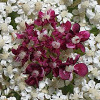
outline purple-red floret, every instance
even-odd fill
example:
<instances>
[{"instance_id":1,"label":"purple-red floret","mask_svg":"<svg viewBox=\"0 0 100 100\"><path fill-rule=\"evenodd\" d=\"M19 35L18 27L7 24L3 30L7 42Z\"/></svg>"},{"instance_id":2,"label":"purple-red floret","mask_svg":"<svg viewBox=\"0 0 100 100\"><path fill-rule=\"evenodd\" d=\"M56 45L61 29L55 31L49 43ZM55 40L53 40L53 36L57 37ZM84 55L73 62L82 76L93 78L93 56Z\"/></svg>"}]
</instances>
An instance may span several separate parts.
<instances>
[{"instance_id":1,"label":"purple-red floret","mask_svg":"<svg viewBox=\"0 0 100 100\"><path fill-rule=\"evenodd\" d=\"M44 76L44 71L43 67L38 64L34 63L32 63L28 65L25 71L25 75L26 74L30 75L27 77L29 78L24 81L29 85L34 86L35 84L38 88L39 81L42 81Z\"/></svg>"},{"instance_id":2,"label":"purple-red floret","mask_svg":"<svg viewBox=\"0 0 100 100\"><path fill-rule=\"evenodd\" d=\"M87 40L89 39L90 35L91 34L87 31L80 31L80 25L77 23L75 23L72 28L72 32L71 30L70 33L67 34L66 37L67 42L66 45L67 48L80 49L81 49L82 52L85 52L85 48L83 44L82 43Z\"/></svg>"},{"instance_id":3,"label":"purple-red floret","mask_svg":"<svg viewBox=\"0 0 100 100\"><path fill-rule=\"evenodd\" d=\"M65 53L68 49L72 50L77 49L81 49L82 52L85 52L85 48L83 44L85 41L89 39L90 35L91 34L87 31L80 31L80 25L77 23L76 23L72 25L70 21L66 21L65 23L61 23L61 25L57 20L57 15L54 10L50 9L45 13L41 11L39 11L38 16L38 18L34 20L33 24L28 25L30 24L25 23L26 26L25 31L20 34L18 33L16 33L17 37L17 39L21 41L20 44L17 49L12 48L12 52L15 56L14 55L14 59L16 62L20 62L23 67L27 61L28 66L26 67L24 75L25 74L29 75L28 76L28 77L25 81L27 84L32 86L36 85L37 87L39 86L39 82L43 80L44 77L48 77L46 76L51 72L54 77L58 77L62 79L63 80L70 80L70 82L73 78L73 72L77 74L82 77L83 77L88 73L88 69L86 65L83 63L78 63L78 61L80 57L79 53L74 59L68 56L64 62L63 59L62 54L63 50Z\"/></svg>"},{"instance_id":4,"label":"purple-red floret","mask_svg":"<svg viewBox=\"0 0 100 100\"><path fill-rule=\"evenodd\" d=\"M25 63L26 62L27 62L29 58L29 55L28 48L24 46L20 46L16 49L12 49L12 53L15 55L14 60L17 62L21 62L22 63L22 67Z\"/></svg>"}]
</instances>

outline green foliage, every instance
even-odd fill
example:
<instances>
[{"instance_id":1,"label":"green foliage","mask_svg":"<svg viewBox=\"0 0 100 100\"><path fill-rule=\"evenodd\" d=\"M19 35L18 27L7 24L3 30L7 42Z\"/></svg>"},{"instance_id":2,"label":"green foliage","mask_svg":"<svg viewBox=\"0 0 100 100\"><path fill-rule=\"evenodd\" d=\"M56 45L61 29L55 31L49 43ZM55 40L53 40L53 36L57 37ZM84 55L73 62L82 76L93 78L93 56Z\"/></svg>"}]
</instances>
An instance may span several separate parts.
<instances>
[{"instance_id":1,"label":"green foliage","mask_svg":"<svg viewBox=\"0 0 100 100\"><path fill-rule=\"evenodd\" d=\"M73 93L73 91L74 85L70 83L68 86L65 86L62 88L59 89L63 91L61 92L65 95L68 93Z\"/></svg>"},{"instance_id":2,"label":"green foliage","mask_svg":"<svg viewBox=\"0 0 100 100\"><path fill-rule=\"evenodd\" d=\"M92 33L96 36L99 34L100 30L95 27L93 27L90 31L90 33Z\"/></svg>"},{"instance_id":3,"label":"green foliage","mask_svg":"<svg viewBox=\"0 0 100 100\"><path fill-rule=\"evenodd\" d=\"M9 0L0 0L0 2L7 2Z\"/></svg>"},{"instance_id":4,"label":"green foliage","mask_svg":"<svg viewBox=\"0 0 100 100\"><path fill-rule=\"evenodd\" d=\"M89 19L85 14L86 23L87 21L89 25L92 25L89 20Z\"/></svg>"},{"instance_id":5,"label":"green foliage","mask_svg":"<svg viewBox=\"0 0 100 100\"><path fill-rule=\"evenodd\" d=\"M53 75L51 71L47 76L47 78L52 79L53 77Z\"/></svg>"},{"instance_id":6,"label":"green foliage","mask_svg":"<svg viewBox=\"0 0 100 100\"><path fill-rule=\"evenodd\" d=\"M4 75L4 72L2 75L4 80L8 82L10 82L10 78L9 77Z\"/></svg>"},{"instance_id":7,"label":"green foliage","mask_svg":"<svg viewBox=\"0 0 100 100\"><path fill-rule=\"evenodd\" d=\"M99 80L95 78L94 77L94 81L97 83L100 83L100 80Z\"/></svg>"},{"instance_id":8,"label":"green foliage","mask_svg":"<svg viewBox=\"0 0 100 100\"><path fill-rule=\"evenodd\" d=\"M82 1L80 0L73 0L73 4L72 5L67 7L68 11L71 12L75 9L79 8L78 7L78 4Z\"/></svg>"},{"instance_id":9,"label":"green foliage","mask_svg":"<svg viewBox=\"0 0 100 100\"><path fill-rule=\"evenodd\" d=\"M6 96L9 97L13 96L17 99L15 100L21 100L21 97L17 92L13 91L11 92Z\"/></svg>"},{"instance_id":10,"label":"green foliage","mask_svg":"<svg viewBox=\"0 0 100 100\"><path fill-rule=\"evenodd\" d=\"M74 49L74 53L80 54L82 56L86 54L80 50L82 49Z\"/></svg>"},{"instance_id":11,"label":"green foliage","mask_svg":"<svg viewBox=\"0 0 100 100\"><path fill-rule=\"evenodd\" d=\"M75 9L77 9L77 7L76 5L73 9L73 6L69 7L71 6L67 7L69 13L70 12L71 12Z\"/></svg>"},{"instance_id":12,"label":"green foliage","mask_svg":"<svg viewBox=\"0 0 100 100\"><path fill-rule=\"evenodd\" d=\"M1 48L0 51L0 53L3 53L3 48Z\"/></svg>"},{"instance_id":13,"label":"green foliage","mask_svg":"<svg viewBox=\"0 0 100 100\"><path fill-rule=\"evenodd\" d=\"M4 88L3 87L1 81L0 84L0 89Z\"/></svg>"},{"instance_id":14,"label":"green foliage","mask_svg":"<svg viewBox=\"0 0 100 100\"><path fill-rule=\"evenodd\" d=\"M16 28L17 24L16 22L15 24L15 18L19 16L17 13L18 12L13 12L9 14L8 13L8 17L11 17L11 21L10 25L12 25L14 29L18 29Z\"/></svg>"}]
</instances>

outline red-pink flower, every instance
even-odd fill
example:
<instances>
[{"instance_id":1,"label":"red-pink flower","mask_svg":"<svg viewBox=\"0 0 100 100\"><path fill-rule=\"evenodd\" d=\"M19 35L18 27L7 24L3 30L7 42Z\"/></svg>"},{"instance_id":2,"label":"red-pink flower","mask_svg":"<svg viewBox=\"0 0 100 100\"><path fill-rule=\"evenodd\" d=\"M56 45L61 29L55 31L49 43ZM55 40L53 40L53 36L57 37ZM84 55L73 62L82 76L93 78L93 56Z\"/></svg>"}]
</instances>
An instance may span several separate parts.
<instances>
[{"instance_id":1,"label":"red-pink flower","mask_svg":"<svg viewBox=\"0 0 100 100\"><path fill-rule=\"evenodd\" d=\"M74 72L80 76L83 77L88 73L88 69L86 65L84 63L80 63L76 64L80 56L81 55L77 55L73 61L73 58L68 58L66 62L67 63L62 63L59 68L59 74L60 78L64 80L69 79L67 80L72 80L72 72Z\"/></svg>"},{"instance_id":2,"label":"red-pink flower","mask_svg":"<svg viewBox=\"0 0 100 100\"><path fill-rule=\"evenodd\" d=\"M90 38L90 33L87 31L80 31L79 33L80 28L79 23L78 25L77 23L73 25L72 30L73 31L69 31L71 32L67 34L66 37L67 42L66 45L67 48L71 48L76 49L80 48L82 51L83 52L85 52L85 48L82 43L83 42L87 40L88 40L89 36Z\"/></svg>"},{"instance_id":3,"label":"red-pink flower","mask_svg":"<svg viewBox=\"0 0 100 100\"><path fill-rule=\"evenodd\" d=\"M71 29L71 24L68 20L66 23L62 23L61 25L56 28L58 32L59 32L64 35L68 33Z\"/></svg>"},{"instance_id":4,"label":"red-pink flower","mask_svg":"<svg viewBox=\"0 0 100 100\"><path fill-rule=\"evenodd\" d=\"M30 64L29 64L25 71L25 75L26 74L30 75L27 77L29 78L24 81L29 85L33 85L32 86L36 85L38 88L39 81L43 80L44 75L44 71L43 67L38 64L32 63Z\"/></svg>"},{"instance_id":5,"label":"red-pink flower","mask_svg":"<svg viewBox=\"0 0 100 100\"><path fill-rule=\"evenodd\" d=\"M59 58L55 58L51 56L50 55L50 59L49 66L50 66L52 70L53 76L58 77L59 75L59 67L62 62Z\"/></svg>"},{"instance_id":6,"label":"red-pink flower","mask_svg":"<svg viewBox=\"0 0 100 100\"><path fill-rule=\"evenodd\" d=\"M63 80L70 80L71 76L72 78L71 72L67 72L66 70L61 68L60 70L59 68L59 77Z\"/></svg>"},{"instance_id":7,"label":"red-pink flower","mask_svg":"<svg viewBox=\"0 0 100 100\"><path fill-rule=\"evenodd\" d=\"M12 49L12 53L15 55L15 59L14 57L15 61L20 62L21 62L23 66L27 60L28 60L29 56L28 48L24 46L20 46L16 49Z\"/></svg>"},{"instance_id":8,"label":"red-pink flower","mask_svg":"<svg viewBox=\"0 0 100 100\"><path fill-rule=\"evenodd\" d=\"M43 26L47 24L52 24L50 25L55 26L53 23L57 24L56 23L55 17L58 15L56 15L54 10L51 9L49 10L45 13L44 13L40 11L39 11L38 15L38 19L35 20L34 23L35 24L39 26Z\"/></svg>"},{"instance_id":9,"label":"red-pink flower","mask_svg":"<svg viewBox=\"0 0 100 100\"><path fill-rule=\"evenodd\" d=\"M33 44L38 44L38 40L37 35L38 37L37 33L38 32L34 30L34 24L29 25L26 23L25 22L26 27L25 31L20 34L18 33L16 33L18 39L24 40L22 41L22 45L26 46L30 41L31 40L35 43Z\"/></svg>"},{"instance_id":10,"label":"red-pink flower","mask_svg":"<svg viewBox=\"0 0 100 100\"><path fill-rule=\"evenodd\" d=\"M71 22L67 21L66 23L59 24L61 23L57 22L56 17L55 11L50 9L45 13L39 10L38 17L34 22L33 24L29 25L26 23L25 22L26 28L24 32L21 33L23 34L16 33L18 39L21 40L20 46L15 50L16 49L12 49L12 52L15 56L15 61L18 61L22 63L22 67L25 63L25 62L29 63L24 73L29 75L27 79L24 81L29 85L36 85L38 88L39 81L43 80L44 75L46 77L51 71L54 77L59 77L64 80L70 80L70 82L73 78L73 72L74 72L80 76L84 76L88 73L88 69L86 65L83 63L77 63L78 59L79 59L80 55L76 55L75 59L67 57L67 60L63 62L63 56L60 56L63 51L66 53L66 50L71 48L72 49L76 49L80 48L82 52L85 52L85 48L83 44L83 42L87 40L89 38L90 34L88 31L80 31L80 25L77 23L75 23L72 27Z\"/></svg>"},{"instance_id":11,"label":"red-pink flower","mask_svg":"<svg viewBox=\"0 0 100 100\"><path fill-rule=\"evenodd\" d=\"M43 59L46 58L46 50L43 49L43 46L38 46L32 49L31 47L30 60L33 61L38 61L40 64L40 66L42 61L43 63Z\"/></svg>"},{"instance_id":12,"label":"red-pink flower","mask_svg":"<svg viewBox=\"0 0 100 100\"><path fill-rule=\"evenodd\" d=\"M73 77L72 72L74 72L80 76L83 77L88 73L88 69L86 65L83 63L79 63L77 64L76 64L72 66L73 65L69 66L68 66L64 64L63 63L61 67L60 65L59 72L59 77L64 80L72 80Z\"/></svg>"}]
</instances>

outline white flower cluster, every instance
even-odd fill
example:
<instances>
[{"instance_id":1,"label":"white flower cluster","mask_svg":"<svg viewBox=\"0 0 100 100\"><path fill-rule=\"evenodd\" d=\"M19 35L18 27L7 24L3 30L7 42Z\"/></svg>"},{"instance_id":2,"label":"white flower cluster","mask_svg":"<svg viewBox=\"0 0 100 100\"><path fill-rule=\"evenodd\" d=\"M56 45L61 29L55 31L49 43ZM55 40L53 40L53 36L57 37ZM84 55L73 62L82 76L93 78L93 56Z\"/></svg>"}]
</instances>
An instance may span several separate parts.
<instances>
[{"instance_id":1,"label":"white flower cluster","mask_svg":"<svg viewBox=\"0 0 100 100\"><path fill-rule=\"evenodd\" d=\"M78 77L74 81L74 89L73 93L69 93L63 94L63 92L60 88L64 87L66 85L67 87L70 83L68 80L64 81L59 79L53 78L51 81L48 77L39 83L39 88L35 89L35 88L31 86L27 86L25 82L24 81L27 76L23 74L22 74L24 69L26 65L22 68L20 68L19 64L14 62L13 59L13 55L11 51L11 48L17 48L18 44L16 44L20 41L17 41L17 38L15 43L15 39L16 37L15 33L22 31L25 29L25 22L29 23L30 25L37 16L37 13L40 9L44 12L49 9L51 8L51 9L55 10L56 14L59 14L58 19L59 22L65 22L68 20L72 20L75 22L79 22L81 27L80 31L81 30L90 30L91 28L91 24L95 25L99 30L100 28L100 4L99 6L96 0L81 0L81 1L80 5L79 3L76 9L72 10L72 12L69 11L69 7L73 4L74 0L8 0L7 3L1 2L0 3L0 86L1 90L0 91L0 96L1 94L0 100L16 100L16 98L11 96L8 98L5 97L8 95L13 91L14 91L22 98L19 100L46 100L44 99L53 100L100 100L100 48L100 34L99 34L95 37L92 33L89 40L85 43L86 49L86 54L80 58L79 62L83 62L87 64L89 72L88 76L84 78L80 78L79 76L75 76ZM17 14L17 17L14 17L14 21L12 23L12 17L14 16L10 16L11 13ZM86 15L89 20L89 22L87 22L86 17ZM13 26L16 25L15 27Z\"/></svg>"},{"instance_id":2,"label":"white flower cluster","mask_svg":"<svg viewBox=\"0 0 100 100\"><path fill-rule=\"evenodd\" d=\"M85 43L86 51L86 55L82 57L82 60L80 60L88 65L89 74L88 77L91 79L97 78L95 79L100 80L100 38L99 40L100 36L100 32L97 36L94 36L92 33L89 40Z\"/></svg>"},{"instance_id":3,"label":"white flower cluster","mask_svg":"<svg viewBox=\"0 0 100 100\"><path fill-rule=\"evenodd\" d=\"M100 6L97 1L98 0L81 0L81 2L78 6L78 10L74 10L74 14L77 15L79 15L74 18L74 19L78 21L78 23L80 19L81 24L84 25L85 24L87 26L89 24L95 25L100 31ZM87 20L88 18L89 22L88 24Z\"/></svg>"},{"instance_id":4,"label":"white flower cluster","mask_svg":"<svg viewBox=\"0 0 100 100\"><path fill-rule=\"evenodd\" d=\"M1 95L0 100L17 100L15 99L17 98L13 97L6 98L6 96L2 96Z\"/></svg>"}]
</instances>

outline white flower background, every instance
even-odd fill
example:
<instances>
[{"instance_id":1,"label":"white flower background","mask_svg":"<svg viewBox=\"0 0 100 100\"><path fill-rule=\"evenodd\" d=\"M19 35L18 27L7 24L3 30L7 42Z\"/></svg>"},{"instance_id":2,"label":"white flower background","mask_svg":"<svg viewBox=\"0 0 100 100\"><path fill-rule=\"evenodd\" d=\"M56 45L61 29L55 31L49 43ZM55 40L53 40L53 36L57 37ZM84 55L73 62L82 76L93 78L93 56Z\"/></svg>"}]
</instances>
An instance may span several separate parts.
<instances>
[{"instance_id":1,"label":"white flower background","mask_svg":"<svg viewBox=\"0 0 100 100\"><path fill-rule=\"evenodd\" d=\"M0 100L100 100L100 4L99 6L100 2L99 0L0 0ZM35 18L37 18L38 11L41 10L44 12L51 8L55 10L56 14L59 14L58 19L59 22L65 22L68 20L74 23L76 22L80 24L81 28L80 30L88 30L91 34L89 40L85 42L86 54L82 56L79 60L79 62L84 62L88 67L89 72L88 75L83 78L77 76L74 81L73 79L73 84L66 80L65 82L62 80L54 78L51 80L48 78L44 78L44 80L39 83L39 88L35 88L31 86L28 86L24 81L26 77L27 76L22 73L23 72L23 68L18 67L16 63L13 60L13 55L11 51L11 48L17 48L18 44L15 33L23 31L25 28L25 21L29 24L31 24Z\"/></svg>"}]
</instances>

